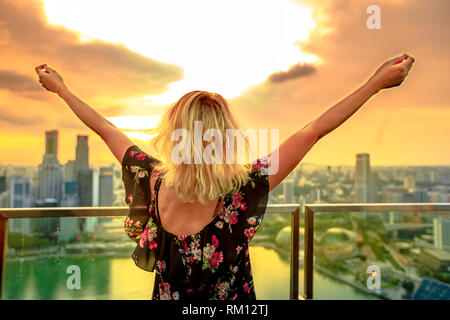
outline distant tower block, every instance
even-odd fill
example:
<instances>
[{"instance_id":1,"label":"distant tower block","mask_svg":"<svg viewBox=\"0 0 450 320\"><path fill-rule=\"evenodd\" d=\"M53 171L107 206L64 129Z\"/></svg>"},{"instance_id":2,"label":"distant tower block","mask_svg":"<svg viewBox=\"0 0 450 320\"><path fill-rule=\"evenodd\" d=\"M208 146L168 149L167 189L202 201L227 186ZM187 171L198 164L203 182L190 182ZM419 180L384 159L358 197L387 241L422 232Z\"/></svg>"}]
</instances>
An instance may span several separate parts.
<instances>
[{"instance_id":1,"label":"distant tower block","mask_svg":"<svg viewBox=\"0 0 450 320\"><path fill-rule=\"evenodd\" d=\"M356 154L355 186L355 201L358 203L367 203L372 201L371 190L371 182L370 159L370 155L366 153Z\"/></svg>"}]
</instances>

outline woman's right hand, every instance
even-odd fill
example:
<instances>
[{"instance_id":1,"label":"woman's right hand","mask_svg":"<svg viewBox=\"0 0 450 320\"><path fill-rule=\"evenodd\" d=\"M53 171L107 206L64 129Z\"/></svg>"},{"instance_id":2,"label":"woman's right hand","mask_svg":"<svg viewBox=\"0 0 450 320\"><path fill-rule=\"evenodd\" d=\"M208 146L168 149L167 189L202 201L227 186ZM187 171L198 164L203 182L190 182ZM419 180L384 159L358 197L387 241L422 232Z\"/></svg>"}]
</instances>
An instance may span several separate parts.
<instances>
[{"instance_id":1,"label":"woman's right hand","mask_svg":"<svg viewBox=\"0 0 450 320\"><path fill-rule=\"evenodd\" d=\"M411 68L414 61L414 58L406 54L400 56L389 60L382 64L376 71L368 81L369 82L374 85L377 91L384 89L393 87L398 86L402 83L408 74Z\"/></svg>"}]
</instances>

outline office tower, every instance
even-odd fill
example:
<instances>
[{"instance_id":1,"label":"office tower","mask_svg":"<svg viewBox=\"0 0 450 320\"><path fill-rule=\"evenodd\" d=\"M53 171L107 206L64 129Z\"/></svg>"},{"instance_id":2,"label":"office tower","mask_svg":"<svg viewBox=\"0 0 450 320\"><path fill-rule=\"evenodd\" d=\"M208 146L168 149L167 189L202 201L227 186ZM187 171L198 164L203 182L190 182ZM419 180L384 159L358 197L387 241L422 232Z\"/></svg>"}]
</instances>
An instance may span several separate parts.
<instances>
[{"instance_id":1,"label":"office tower","mask_svg":"<svg viewBox=\"0 0 450 320\"><path fill-rule=\"evenodd\" d=\"M112 206L113 202L113 168L112 166L110 167L100 167L99 182L99 206Z\"/></svg>"},{"instance_id":2,"label":"office tower","mask_svg":"<svg viewBox=\"0 0 450 320\"><path fill-rule=\"evenodd\" d=\"M93 178L92 182L93 186L93 202L92 206L99 206L99 179L100 171L98 167L95 167L91 170L93 170Z\"/></svg>"},{"instance_id":3,"label":"office tower","mask_svg":"<svg viewBox=\"0 0 450 320\"><path fill-rule=\"evenodd\" d=\"M0 193L4 192L5 190L6 192L6 174L4 174L0 176Z\"/></svg>"},{"instance_id":4,"label":"office tower","mask_svg":"<svg viewBox=\"0 0 450 320\"><path fill-rule=\"evenodd\" d=\"M64 167L64 180L67 181L76 181L75 162L75 160L68 160Z\"/></svg>"},{"instance_id":5,"label":"office tower","mask_svg":"<svg viewBox=\"0 0 450 320\"><path fill-rule=\"evenodd\" d=\"M62 167L57 160L53 154L45 154L43 157L43 162L38 167L38 178L37 199L42 200L49 198L59 201L62 199L62 195L63 175Z\"/></svg>"},{"instance_id":6,"label":"office tower","mask_svg":"<svg viewBox=\"0 0 450 320\"><path fill-rule=\"evenodd\" d=\"M56 130L51 130L49 131L45 131L46 141L46 149L45 154L49 155L50 154L54 155L57 160L58 142L58 131Z\"/></svg>"},{"instance_id":7,"label":"office tower","mask_svg":"<svg viewBox=\"0 0 450 320\"><path fill-rule=\"evenodd\" d=\"M80 207L91 207L93 204L93 172L92 168L87 170L80 170L78 173L77 177L78 187L78 191Z\"/></svg>"},{"instance_id":8,"label":"office tower","mask_svg":"<svg viewBox=\"0 0 450 320\"><path fill-rule=\"evenodd\" d=\"M78 181L65 181L64 184L64 194L63 199L61 205L63 207L78 207L79 205L78 185Z\"/></svg>"},{"instance_id":9,"label":"office tower","mask_svg":"<svg viewBox=\"0 0 450 320\"><path fill-rule=\"evenodd\" d=\"M404 179L404 187L407 189L412 189L416 187L416 181L414 177L412 176L406 176Z\"/></svg>"},{"instance_id":10,"label":"office tower","mask_svg":"<svg viewBox=\"0 0 450 320\"><path fill-rule=\"evenodd\" d=\"M31 179L25 179L21 176L17 175L12 177L10 184L10 203L12 208L27 208L32 206L32 200L31 193L30 189Z\"/></svg>"},{"instance_id":11,"label":"office tower","mask_svg":"<svg viewBox=\"0 0 450 320\"><path fill-rule=\"evenodd\" d=\"M355 186L355 201L358 203L365 203L372 202L371 184L370 158L370 155L366 153L356 154Z\"/></svg>"},{"instance_id":12,"label":"office tower","mask_svg":"<svg viewBox=\"0 0 450 320\"><path fill-rule=\"evenodd\" d=\"M450 219L443 217L438 217L434 219L433 218L434 243L434 247L437 249L444 250L448 252L450 252Z\"/></svg>"},{"instance_id":13,"label":"office tower","mask_svg":"<svg viewBox=\"0 0 450 320\"><path fill-rule=\"evenodd\" d=\"M370 190L371 198L371 202L379 202L378 196L378 192L379 178L377 173L376 172L372 172L371 175Z\"/></svg>"},{"instance_id":14,"label":"office tower","mask_svg":"<svg viewBox=\"0 0 450 320\"><path fill-rule=\"evenodd\" d=\"M46 131L46 152L43 156L43 161L38 167L38 182L36 198L41 201L45 201L45 199L54 199L59 202L62 198L62 192L63 174L62 167L57 160L58 136L58 130L53 130L51 131Z\"/></svg>"},{"instance_id":15,"label":"office tower","mask_svg":"<svg viewBox=\"0 0 450 320\"><path fill-rule=\"evenodd\" d=\"M429 202L428 192L426 189L420 188L416 188L413 190L414 202L419 203L424 203Z\"/></svg>"},{"instance_id":16,"label":"office tower","mask_svg":"<svg viewBox=\"0 0 450 320\"><path fill-rule=\"evenodd\" d=\"M89 155L88 140L88 136L78 135L77 136L76 154L75 165L75 175L77 175L79 170L89 170Z\"/></svg>"},{"instance_id":17,"label":"office tower","mask_svg":"<svg viewBox=\"0 0 450 320\"><path fill-rule=\"evenodd\" d=\"M289 179L290 180L285 180L283 183L283 192L285 200L285 203L291 204L294 203L294 185L293 181Z\"/></svg>"}]
</instances>

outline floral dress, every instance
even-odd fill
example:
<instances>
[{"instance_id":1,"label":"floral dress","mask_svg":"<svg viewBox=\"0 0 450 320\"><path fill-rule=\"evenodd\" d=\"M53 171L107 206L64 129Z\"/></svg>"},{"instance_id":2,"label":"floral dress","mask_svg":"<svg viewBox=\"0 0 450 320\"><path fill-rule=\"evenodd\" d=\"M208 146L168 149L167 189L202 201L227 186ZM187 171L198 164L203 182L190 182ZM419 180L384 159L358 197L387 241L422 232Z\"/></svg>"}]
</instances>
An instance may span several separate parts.
<instances>
[{"instance_id":1,"label":"floral dress","mask_svg":"<svg viewBox=\"0 0 450 320\"><path fill-rule=\"evenodd\" d=\"M159 222L157 208L157 196L161 178L156 181L153 196L150 196L150 176L155 164L159 161L144 152L134 144L127 149L122 162L122 178L125 188L125 200L130 209L124 225L125 232L137 244L132 256L136 265L144 270L156 272L152 299L169 300L188 299L203 300L211 299L230 300L252 300L256 299L248 246L263 219L267 203L269 186L268 176L262 174L261 169L268 166L266 157L259 158L253 164L247 183L234 194L226 194L223 198L223 204L220 208L221 197L216 206L213 220L195 235L174 235L164 229Z\"/></svg>"}]
</instances>

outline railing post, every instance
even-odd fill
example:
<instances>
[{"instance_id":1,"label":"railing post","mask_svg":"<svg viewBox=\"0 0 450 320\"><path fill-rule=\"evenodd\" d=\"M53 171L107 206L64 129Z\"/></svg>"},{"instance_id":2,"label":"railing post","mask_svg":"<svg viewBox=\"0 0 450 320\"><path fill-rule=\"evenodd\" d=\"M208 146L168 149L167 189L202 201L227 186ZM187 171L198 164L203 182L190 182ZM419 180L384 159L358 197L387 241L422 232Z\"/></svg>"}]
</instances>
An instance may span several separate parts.
<instances>
[{"instance_id":1,"label":"railing post","mask_svg":"<svg viewBox=\"0 0 450 320\"><path fill-rule=\"evenodd\" d=\"M305 205L305 225L304 256L304 294L306 299L313 299L313 269L314 247L314 213L311 208Z\"/></svg>"},{"instance_id":2,"label":"railing post","mask_svg":"<svg viewBox=\"0 0 450 320\"><path fill-rule=\"evenodd\" d=\"M290 300L298 300L299 296L299 226L300 208L298 208L291 213L291 252L290 257L291 255L290 276Z\"/></svg>"},{"instance_id":3,"label":"railing post","mask_svg":"<svg viewBox=\"0 0 450 320\"><path fill-rule=\"evenodd\" d=\"M7 219L0 213L0 300L2 299L3 295L3 289L5 277L6 259L7 234Z\"/></svg>"}]
</instances>

